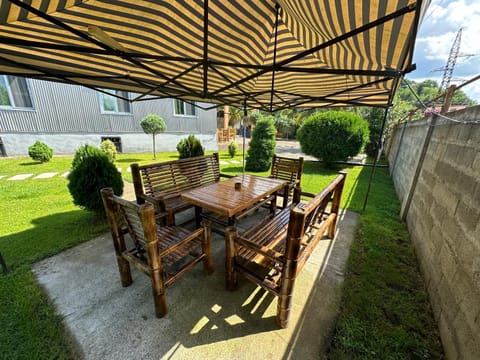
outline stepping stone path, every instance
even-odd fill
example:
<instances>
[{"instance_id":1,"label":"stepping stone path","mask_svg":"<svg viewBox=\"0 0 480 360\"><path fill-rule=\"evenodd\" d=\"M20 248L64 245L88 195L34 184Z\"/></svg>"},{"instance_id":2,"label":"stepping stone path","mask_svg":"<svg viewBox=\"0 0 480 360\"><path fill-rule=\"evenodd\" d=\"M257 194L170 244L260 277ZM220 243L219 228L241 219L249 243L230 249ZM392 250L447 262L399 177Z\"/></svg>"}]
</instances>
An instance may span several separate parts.
<instances>
[{"instance_id":1,"label":"stepping stone path","mask_svg":"<svg viewBox=\"0 0 480 360\"><path fill-rule=\"evenodd\" d=\"M0 179L4 178L5 176L4 175L0 175Z\"/></svg>"},{"instance_id":2,"label":"stepping stone path","mask_svg":"<svg viewBox=\"0 0 480 360\"><path fill-rule=\"evenodd\" d=\"M64 173L61 175L61 176L65 178L71 173L68 171Z\"/></svg>"},{"instance_id":3,"label":"stepping stone path","mask_svg":"<svg viewBox=\"0 0 480 360\"><path fill-rule=\"evenodd\" d=\"M35 177L33 178L36 179L40 179L51 178L57 174L59 173L57 172L45 172L47 173L42 173L38 175Z\"/></svg>"},{"instance_id":4,"label":"stepping stone path","mask_svg":"<svg viewBox=\"0 0 480 360\"><path fill-rule=\"evenodd\" d=\"M19 180L23 180L28 178L34 175L32 174L18 174L20 175L16 175L7 179L8 180L15 180L13 181Z\"/></svg>"}]
</instances>

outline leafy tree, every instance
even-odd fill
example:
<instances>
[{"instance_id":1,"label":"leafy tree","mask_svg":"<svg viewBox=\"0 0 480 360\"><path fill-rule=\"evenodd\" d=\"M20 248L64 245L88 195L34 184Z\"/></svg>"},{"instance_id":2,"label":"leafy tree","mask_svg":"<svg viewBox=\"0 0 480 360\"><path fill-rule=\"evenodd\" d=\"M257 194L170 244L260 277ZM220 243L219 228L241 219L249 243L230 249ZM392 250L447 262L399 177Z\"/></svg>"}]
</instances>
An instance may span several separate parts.
<instances>
[{"instance_id":1,"label":"leafy tree","mask_svg":"<svg viewBox=\"0 0 480 360\"><path fill-rule=\"evenodd\" d=\"M153 153L154 159L156 159L155 142L155 136L159 133L166 131L166 125L162 117L158 115L154 114L149 114L142 119L140 123L141 127L146 134L152 134L153 146Z\"/></svg>"},{"instance_id":2,"label":"leafy tree","mask_svg":"<svg viewBox=\"0 0 480 360\"><path fill-rule=\"evenodd\" d=\"M252 138L249 145L245 167L246 170L258 172L263 171L267 171L270 167L276 144L275 137L276 133L276 129L274 125L274 121L272 117L263 117L258 120L252 134Z\"/></svg>"},{"instance_id":3,"label":"leafy tree","mask_svg":"<svg viewBox=\"0 0 480 360\"><path fill-rule=\"evenodd\" d=\"M110 160L110 161L115 162L116 158L117 152L115 145L112 141L107 139L107 140L102 141L101 145L100 143L100 148L107 156Z\"/></svg>"},{"instance_id":4,"label":"leafy tree","mask_svg":"<svg viewBox=\"0 0 480 360\"><path fill-rule=\"evenodd\" d=\"M330 167L335 161L344 161L349 157L357 155L368 140L369 134L368 123L357 115L353 113L344 111L328 111L314 114L307 118L297 132L297 137L300 143L302 151L306 154L311 155L322 160Z\"/></svg>"}]
</instances>

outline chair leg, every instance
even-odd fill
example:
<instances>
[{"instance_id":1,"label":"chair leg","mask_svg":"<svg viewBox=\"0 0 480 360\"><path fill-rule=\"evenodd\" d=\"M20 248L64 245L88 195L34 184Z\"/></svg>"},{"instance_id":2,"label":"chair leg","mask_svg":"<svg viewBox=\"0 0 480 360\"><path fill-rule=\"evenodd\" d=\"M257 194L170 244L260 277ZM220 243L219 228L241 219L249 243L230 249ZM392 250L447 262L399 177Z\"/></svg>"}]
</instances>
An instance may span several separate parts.
<instances>
[{"instance_id":1,"label":"chair leg","mask_svg":"<svg viewBox=\"0 0 480 360\"><path fill-rule=\"evenodd\" d=\"M161 270L153 270L151 276L152 288L154 300L155 309L156 317L160 318L166 315L167 311L166 297L165 293L165 289L162 278L161 274Z\"/></svg>"},{"instance_id":2,"label":"chair leg","mask_svg":"<svg viewBox=\"0 0 480 360\"><path fill-rule=\"evenodd\" d=\"M282 328L287 328L289 319L290 311L292 300L292 294L280 294L278 298L277 307L276 323Z\"/></svg>"},{"instance_id":3,"label":"chair leg","mask_svg":"<svg viewBox=\"0 0 480 360\"><path fill-rule=\"evenodd\" d=\"M226 266L226 288L229 290L235 290L238 284L237 274L234 268L235 248L234 240L237 235L236 227L232 226L228 226L226 230Z\"/></svg>"},{"instance_id":4,"label":"chair leg","mask_svg":"<svg viewBox=\"0 0 480 360\"><path fill-rule=\"evenodd\" d=\"M121 255L117 255L117 262L120 274L121 282L121 283L123 287L127 287L132 284L133 280L132 279L130 265L128 261L124 259Z\"/></svg>"}]
</instances>

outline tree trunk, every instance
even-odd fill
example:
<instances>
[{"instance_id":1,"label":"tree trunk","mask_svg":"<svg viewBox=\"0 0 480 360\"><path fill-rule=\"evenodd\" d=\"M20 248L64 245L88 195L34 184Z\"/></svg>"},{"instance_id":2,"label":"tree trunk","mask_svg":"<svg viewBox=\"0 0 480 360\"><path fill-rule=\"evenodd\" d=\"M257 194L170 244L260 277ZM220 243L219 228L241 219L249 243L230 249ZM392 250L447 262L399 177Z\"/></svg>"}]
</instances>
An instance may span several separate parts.
<instances>
[{"instance_id":1,"label":"tree trunk","mask_svg":"<svg viewBox=\"0 0 480 360\"><path fill-rule=\"evenodd\" d=\"M155 144L155 134L152 135L153 141L153 151L154 159L156 159L156 155Z\"/></svg>"}]
</instances>

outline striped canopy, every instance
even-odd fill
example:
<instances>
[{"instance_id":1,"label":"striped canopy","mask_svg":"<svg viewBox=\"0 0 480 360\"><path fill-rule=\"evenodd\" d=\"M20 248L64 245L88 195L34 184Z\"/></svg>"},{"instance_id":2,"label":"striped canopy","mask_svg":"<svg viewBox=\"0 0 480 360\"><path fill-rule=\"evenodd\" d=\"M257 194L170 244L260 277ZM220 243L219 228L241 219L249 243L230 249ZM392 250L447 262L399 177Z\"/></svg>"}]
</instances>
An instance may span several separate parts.
<instances>
[{"instance_id":1,"label":"striped canopy","mask_svg":"<svg viewBox=\"0 0 480 360\"><path fill-rule=\"evenodd\" d=\"M85 0L0 0L0 73L78 84L97 89L113 89L136 93L134 100L170 97L191 101L198 101L261 109L270 111L299 106L388 106L402 76L412 69L411 62L416 30L430 0L196 0L170 1Z\"/></svg>"}]
</instances>

